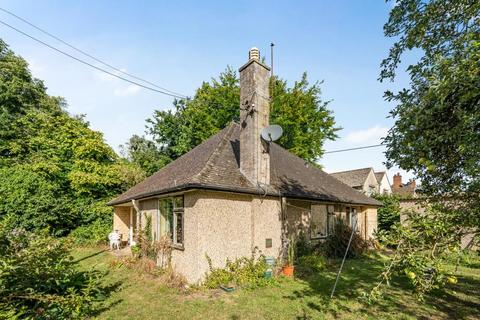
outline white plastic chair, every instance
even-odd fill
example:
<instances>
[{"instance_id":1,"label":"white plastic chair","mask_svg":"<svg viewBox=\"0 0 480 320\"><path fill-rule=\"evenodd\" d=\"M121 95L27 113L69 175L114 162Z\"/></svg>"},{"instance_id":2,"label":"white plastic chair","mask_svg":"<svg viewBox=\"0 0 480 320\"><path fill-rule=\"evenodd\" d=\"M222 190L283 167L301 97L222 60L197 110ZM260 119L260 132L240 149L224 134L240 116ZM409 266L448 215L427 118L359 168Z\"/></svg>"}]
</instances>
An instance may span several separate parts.
<instances>
[{"instance_id":1,"label":"white plastic chair","mask_svg":"<svg viewBox=\"0 0 480 320\"><path fill-rule=\"evenodd\" d=\"M108 239L109 237L110 250L114 250L112 249L115 248L118 250L120 249L120 243L121 235L117 232L119 231L115 230L109 234Z\"/></svg>"}]
</instances>

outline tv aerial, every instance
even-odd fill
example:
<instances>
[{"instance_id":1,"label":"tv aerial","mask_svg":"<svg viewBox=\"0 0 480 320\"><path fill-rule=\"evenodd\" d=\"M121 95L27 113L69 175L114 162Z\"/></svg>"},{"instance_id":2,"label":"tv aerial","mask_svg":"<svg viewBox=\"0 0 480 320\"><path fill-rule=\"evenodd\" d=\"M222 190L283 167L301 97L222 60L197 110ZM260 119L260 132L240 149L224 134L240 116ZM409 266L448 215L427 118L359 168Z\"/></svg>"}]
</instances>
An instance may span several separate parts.
<instances>
[{"instance_id":1,"label":"tv aerial","mask_svg":"<svg viewBox=\"0 0 480 320\"><path fill-rule=\"evenodd\" d=\"M277 140L282 136L283 132L283 130L281 126L277 125L269 125L261 130L261 138L267 142L272 142Z\"/></svg>"}]
</instances>

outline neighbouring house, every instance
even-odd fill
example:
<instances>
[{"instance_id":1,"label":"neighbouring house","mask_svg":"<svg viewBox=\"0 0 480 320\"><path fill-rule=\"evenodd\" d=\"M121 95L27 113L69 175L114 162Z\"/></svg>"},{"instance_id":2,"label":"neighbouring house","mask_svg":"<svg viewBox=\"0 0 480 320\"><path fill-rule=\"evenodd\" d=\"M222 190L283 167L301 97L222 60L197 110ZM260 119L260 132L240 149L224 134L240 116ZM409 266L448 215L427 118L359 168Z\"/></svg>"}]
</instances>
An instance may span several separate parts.
<instances>
[{"instance_id":1,"label":"neighbouring house","mask_svg":"<svg viewBox=\"0 0 480 320\"><path fill-rule=\"evenodd\" d=\"M190 283L201 282L209 268L206 256L210 257L214 267L224 267L227 258L250 256L256 251L281 259L289 236L303 232L311 242L323 239L331 232L336 219L343 219L351 225L356 225L359 232L364 238L371 238L377 226L377 209L381 203L358 192L274 143L261 139L261 130L269 125L269 68L260 61L258 49L252 48L249 54L249 61L240 68L240 123L234 122L204 142L110 202L114 209L114 228L119 230L124 240L132 244L138 231L149 225L152 238L157 239L165 235L170 237L173 247L171 261L175 270L182 273Z\"/></svg>"},{"instance_id":2,"label":"neighbouring house","mask_svg":"<svg viewBox=\"0 0 480 320\"><path fill-rule=\"evenodd\" d=\"M399 172L393 176L393 178L392 193L399 196L404 198L408 198L415 197L416 195L416 181L414 180L410 180L406 183L402 183L402 177Z\"/></svg>"},{"instance_id":3,"label":"neighbouring house","mask_svg":"<svg viewBox=\"0 0 480 320\"><path fill-rule=\"evenodd\" d=\"M373 168L369 167L370 168L364 168L351 170L332 173L330 175L347 185L369 196L379 193L384 193L391 194L391 189L386 172L375 172Z\"/></svg>"},{"instance_id":4,"label":"neighbouring house","mask_svg":"<svg viewBox=\"0 0 480 320\"><path fill-rule=\"evenodd\" d=\"M386 171L382 171L378 172L375 172L375 176L377 180L378 184L378 188L377 192L381 194L391 194L392 192L392 190L390 182L387 175Z\"/></svg>"}]
</instances>

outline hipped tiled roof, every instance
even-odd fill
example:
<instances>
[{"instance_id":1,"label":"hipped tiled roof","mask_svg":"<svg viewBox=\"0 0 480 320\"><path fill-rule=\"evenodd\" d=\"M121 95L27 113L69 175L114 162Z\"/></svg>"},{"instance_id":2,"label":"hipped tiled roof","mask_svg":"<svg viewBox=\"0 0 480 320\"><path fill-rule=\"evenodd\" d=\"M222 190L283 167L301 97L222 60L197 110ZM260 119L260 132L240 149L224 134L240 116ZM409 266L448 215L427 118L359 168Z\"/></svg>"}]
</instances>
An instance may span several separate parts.
<instances>
[{"instance_id":1,"label":"hipped tiled roof","mask_svg":"<svg viewBox=\"0 0 480 320\"><path fill-rule=\"evenodd\" d=\"M353 204L376 205L382 205L377 201L364 195L332 177L318 168L310 164L274 143L270 147L270 170L271 182L266 190L253 184L240 172L239 159L240 150L239 145L240 127L237 123L233 123L198 146L108 203L112 205L119 204L155 195L193 188L198 188L256 194L282 196Z\"/></svg>"},{"instance_id":2,"label":"hipped tiled roof","mask_svg":"<svg viewBox=\"0 0 480 320\"><path fill-rule=\"evenodd\" d=\"M331 173L331 177L332 176L338 180L351 187L363 187L367 178L369 174L373 169L374 168L361 168L363 169L358 169L346 171Z\"/></svg>"}]
</instances>

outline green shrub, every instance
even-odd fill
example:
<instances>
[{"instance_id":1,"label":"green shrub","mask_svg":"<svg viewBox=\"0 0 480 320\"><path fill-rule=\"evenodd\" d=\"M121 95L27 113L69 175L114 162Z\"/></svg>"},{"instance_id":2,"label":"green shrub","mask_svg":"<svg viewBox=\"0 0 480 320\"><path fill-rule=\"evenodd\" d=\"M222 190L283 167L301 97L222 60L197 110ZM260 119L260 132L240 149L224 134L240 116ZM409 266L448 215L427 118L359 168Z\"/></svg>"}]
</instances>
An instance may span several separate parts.
<instances>
[{"instance_id":1,"label":"green shrub","mask_svg":"<svg viewBox=\"0 0 480 320\"><path fill-rule=\"evenodd\" d=\"M251 258L243 257L232 261L227 259L225 268L213 268L211 259L207 256L206 256L209 266L209 272L205 280L204 285L208 288L214 289L222 285L235 285L246 288L253 288L265 286L273 281L272 279L265 279L264 274L267 269L266 258L262 255L257 260L253 255Z\"/></svg>"},{"instance_id":2,"label":"green shrub","mask_svg":"<svg viewBox=\"0 0 480 320\"><path fill-rule=\"evenodd\" d=\"M341 219L335 225L333 233L328 236L325 242L319 245L320 252L326 256L330 258L343 258L349 242L352 232L352 228L344 223ZM350 247L347 254L347 258L356 258L361 256L367 251L370 246L370 243L361 237L361 236L358 232L354 232Z\"/></svg>"},{"instance_id":3,"label":"green shrub","mask_svg":"<svg viewBox=\"0 0 480 320\"><path fill-rule=\"evenodd\" d=\"M32 171L27 167L19 165L8 167L0 168L0 192L1 196L0 207L0 218L9 214L10 216L10 223L14 226L28 230L35 230L49 228L50 233L57 236L65 235L70 230L78 223L78 213L71 200L66 197L63 193L62 187L56 184L43 175Z\"/></svg>"},{"instance_id":4,"label":"green shrub","mask_svg":"<svg viewBox=\"0 0 480 320\"><path fill-rule=\"evenodd\" d=\"M70 238L73 239L74 243L78 245L94 245L107 243L108 239L108 235L112 229L112 224L108 223L98 220L97 220L87 225L81 226L77 228L70 233Z\"/></svg>"},{"instance_id":5,"label":"green shrub","mask_svg":"<svg viewBox=\"0 0 480 320\"><path fill-rule=\"evenodd\" d=\"M382 203L382 207L379 207L377 211L378 226L378 230L387 232L391 229L393 225L400 222L400 214L401 210L398 196L385 194L380 195L375 195L374 198Z\"/></svg>"},{"instance_id":6,"label":"green shrub","mask_svg":"<svg viewBox=\"0 0 480 320\"><path fill-rule=\"evenodd\" d=\"M296 256L296 237L292 235L289 239L287 250L286 265L291 266L293 266Z\"/></svg>"},{"instance_id":7,"label":"green shrub","mask_svg":"<svg viewBox=\"0 0 480 320\"><path fill-rule=\"evenodd\" d=\"M305 256L314 253L315 250L313 245L308 241L306 236L304 232L301 232L297 238L296 243L296 253L297 257Z\"/></svg>"},{"instance_id":8,"label":"green shrub","mask_svg":"<svg viewBox=\"0 0 480 320\"><path fill-rule=\"evenodd\" d=\"M296 267L299 272L307 274L308 273L317 273L325 270L327 265L327 261L325 257L321 255L317 254L312 254L308 255L301 256L297 259L297 263Z\"/></svg>"},{"instance_id":9,"label":"green shrub","mask_svg":"<svg viewBox=\"0 0 480 320\"><path fill-rule=\"evenodd\" d=\"M22 229L9 229L7 219L0 223L0 319L84 319L94 311L94 302L104 295L104 291L98 284L98 274L93 272L81 272L77 270L64 241L50 237L44 232L30 233Z\"/></svg>"}]
</instances>

